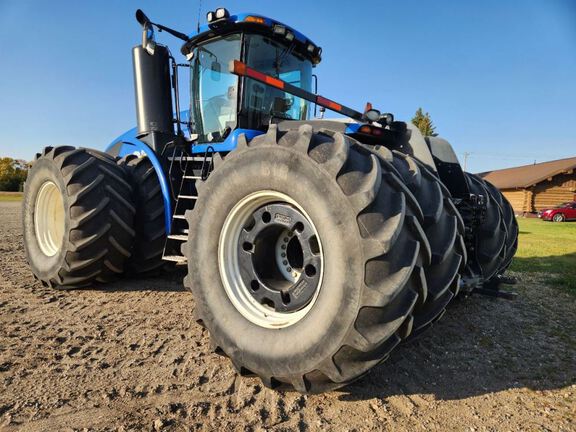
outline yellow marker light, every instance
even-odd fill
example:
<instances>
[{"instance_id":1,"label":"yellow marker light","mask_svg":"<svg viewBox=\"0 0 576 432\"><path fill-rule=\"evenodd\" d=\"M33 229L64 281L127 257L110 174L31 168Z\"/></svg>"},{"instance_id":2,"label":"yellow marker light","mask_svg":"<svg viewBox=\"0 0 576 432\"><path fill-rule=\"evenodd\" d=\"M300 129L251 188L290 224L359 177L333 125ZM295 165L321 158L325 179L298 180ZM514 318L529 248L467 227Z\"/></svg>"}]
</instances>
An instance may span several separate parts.
<instances>
[{"instance_id":1,"label":"yellow marker light","mask_svg":"<svg viewBox=\"0 0 576 432\"><path fill-rule=\"evenodd\" d=\"M247 16L244 20L245 22L249 22L261 24L266 24L265 19L261 17L253 16Z\"/></svg>"}]
</instances>

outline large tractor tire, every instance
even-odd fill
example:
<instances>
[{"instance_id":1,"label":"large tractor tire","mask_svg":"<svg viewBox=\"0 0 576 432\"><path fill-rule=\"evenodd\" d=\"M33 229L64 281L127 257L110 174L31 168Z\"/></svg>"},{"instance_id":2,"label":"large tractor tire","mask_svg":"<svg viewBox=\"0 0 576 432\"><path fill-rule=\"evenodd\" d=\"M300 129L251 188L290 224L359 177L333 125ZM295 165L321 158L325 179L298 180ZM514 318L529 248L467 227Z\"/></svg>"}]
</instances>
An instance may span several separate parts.
<instances>
[{"instance_id":1,"label":"large tractor tire","mask_svg":"<svg viewBox=\"0 0 576 432\"><path fill-rule=\"evenodd\" d=\"M130 256L134 233L132 225L135 210L131 198L131 188L124 176L124 172L110 155L89 149L76 149L72 147L47 147L36 159L29 173L24 190L23 215L24 244L28 261L35 277L47 286L63 288L75 288L87 286L97 282L108 282L123 272L125 260Z\"/></svg>"},{"instance_id":2,"label":"large tractor tire","mask_svg":"<svg viewBox=\"0 0 576 432\"><path fill-rule=\"evenodd\" d=\"M479 177L473 174L465 173L469 188L471 193L484 196L486 204L486 212L483 222L475 234L476 262L480 268L474 270L480 270L482 277L487 281L497 274L505 263L507 254L507 250L506 246L508 235L502 209L498 201L490 191L487 183Z\"/></svg>"},{"instance_id":3,"label":"large tractor tire","mask_svg":"<svg viewBox=\"0 0 576 432\"><path fill-rule=\"evenodd\" d=\"M500 206L502 210L502 215L506 229L506 240L505 244L506 250L502 263L497 271L497 275L501 275L508 269L517 250L519 229L513 208L507 199L503 195L499 189L486 180L482 179L485 184L487 189L491 196Z\"/></svg>"},{"instance_id":4,"label":"large tractor tire","mask_svg":"<svg viewBox=\"0 0 576 432\"><path fill-rule=\"evenodd\" d=\"M223 160L216 157L214 170L206 182L199 185L199 197L194 210L187 213L189 225L194 233L183 246L183 252L188 258L188 273L184 284L194 292L196 317L210 332L214 347L228 356L241 374L257 374L268 387L287 384L302 392L317 392L340 387L367 373L372 367L386 359L393 348L411 333L413 308L426 293L426 283L421 269L429 259L430 249L421 226L421 213L415 201L409 199L400 179L374 155L343 134L326 131L315 134L308 125L281 134L273 124L267 134L255 138L248 144L244 136L239 137L239 147Z\"/></svg>"},{"instance_id":5,"label":"large tractor tire","mask_svg":"<svg viewBox=\"0 0 576 432\"><path fill-rule=\"evenodd\" d=\"M164 246L166 239L165 210L162 192L156 171L147 157L139 157L135 155L127 155L118 162L126 171L128 180L132 187L136 211L134 222L135 234L133 252L126 264L126 269L129 274L136 275L147 275L157 273L166 268L167 263L162 260Z\"/></svg>"},{"instance_id":6,"label":"large tractor tire","mask_svg":"<svg viewBox=\"0 0 576 432\"><path fill-rule=\"evenodd\" d=\"M463 236L464 232L464 224L460 214L452 202L450 193L436 175L429 170L422 162L408 155L398 152L393 152L392 163L397 170L403 181L415 198L422 210L424 219L423 228L431 248L431 264L424 268L428 294L424 302L418 305L414 313L414 335L419 334L429 327L443 315L449 302L458 294L460 283L460 274L464 271L467 257Z\"/></svg>"}]
</instances>

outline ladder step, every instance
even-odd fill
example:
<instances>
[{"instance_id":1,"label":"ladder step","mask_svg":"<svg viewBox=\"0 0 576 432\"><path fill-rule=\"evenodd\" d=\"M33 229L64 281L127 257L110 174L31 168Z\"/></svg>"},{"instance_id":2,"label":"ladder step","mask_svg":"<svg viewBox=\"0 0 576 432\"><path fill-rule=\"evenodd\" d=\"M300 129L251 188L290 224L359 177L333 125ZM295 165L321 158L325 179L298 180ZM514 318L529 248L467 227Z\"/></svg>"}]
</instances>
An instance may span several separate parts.
<instances>
[{"instance_id":1,"label":"ladder step","mask_svg":"<svg viewBox=\"0 0 576 432\"><path fill-rule=\"evenodd\" d=\"M163 260L179 263L182 263L187 261L186 257L177 255L173 255L169 256L163 256Z\"/></svg>"},{"instance_id":2,"label":"ladder step","mask_svg":"<svg viewBox=\"0 0 576 432\"><path fill-rule=\"evenodd\" d=\"M197 196L187 195L178 195L178 199L185 199L196 200L198 198Z\"/></svg>"},{"instance_id":3,"label":"ladder step","mask_svg":"<svg viewBox=\"0 0 576 432\"><path fill-rule=\"evenodd\" d=\"M175 219L179 219L184 220L186 219L185 215L178 215L177 214L173 215L174 220Z\"/></svg>"},{"instance_id":4,"label":"ladder step","mask_svg":"<svg viewBox=\"0 0 576 432\"><path fill-rule=\"evenodd\" d=\"M187 241L188 237L187 235L173 234L169 234L171 235L166 236L170 239L181 241Z\"/></svg>"}]
</instances>

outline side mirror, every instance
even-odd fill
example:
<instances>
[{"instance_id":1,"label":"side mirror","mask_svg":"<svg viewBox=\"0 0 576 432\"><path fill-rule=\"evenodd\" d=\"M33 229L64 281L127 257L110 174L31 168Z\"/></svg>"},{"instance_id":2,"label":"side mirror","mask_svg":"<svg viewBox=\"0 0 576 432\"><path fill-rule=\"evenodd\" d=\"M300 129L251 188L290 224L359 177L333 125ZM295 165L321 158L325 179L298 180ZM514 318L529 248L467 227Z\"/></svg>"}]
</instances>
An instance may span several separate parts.
<instances>
[{"instance_id":1,"label":"side mirror","mask_svg":"<svg viewBox=\"0 0 576 432\"><path fill-rule=\"evenodd\" d=\"M144 27L145 27L151 24L150 20L149 19L141 9L138 9L136 12L135 17L136 15L136 20Z\"/></svg>"},{"instance_id":2,"label":"side mirror","mask_svg":"<svg viewBox=\"0 0 576 432\"><path fill-rule=\"evenodd\" d=\"M377 122L380 118L381 112L375 109L368 109L364 114L364 116L368 121L373 122Z\"/></svg>"}]
</instances>

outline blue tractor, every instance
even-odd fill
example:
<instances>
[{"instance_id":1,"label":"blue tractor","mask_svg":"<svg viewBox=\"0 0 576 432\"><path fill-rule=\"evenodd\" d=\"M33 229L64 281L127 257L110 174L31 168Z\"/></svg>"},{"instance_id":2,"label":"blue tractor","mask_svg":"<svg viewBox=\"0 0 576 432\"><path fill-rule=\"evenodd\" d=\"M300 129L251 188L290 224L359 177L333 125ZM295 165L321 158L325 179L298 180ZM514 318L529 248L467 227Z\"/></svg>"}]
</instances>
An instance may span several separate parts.
<instances>
[{"instance_id":1,"label":"blue tractor","mask_svg":"<svg viewBox=\"0 0 576 432\"><path fill-rule=\"evenodd\" d=\"M497 287L516 250L518 231L512 209L497 189L476 176L463 172L449 143L440 138L422 136L418 129L368 105L360 112L317 94L314 68L321 60L321 48L301 33L279 21L255 14L231 15L223 7L207 14L207 24L190 36L152 22L140 9L135 16L142 27L142 43L132 49L138 126L119 137L103 152L87 148L50 147L39 153L26 181L23 220L27 259L36 278L45 285L66 290L107 282L126 274L154 274L173 266L187 266L186 286L194 293L196 320L210 332L215 348L229 357L240 374L256 374L269 387L288 385L302 392L324 391L350 383L387 358L398 344L421 333L442 316L451 300L461 293L501 294ZM183 40L181 63L155 39L155 31L163 31ZM183 70L190 72L190 110L180 109L179 77ZM326 109L345 117L346 121L323 119Z\"/></svg>"}]
</instances>

